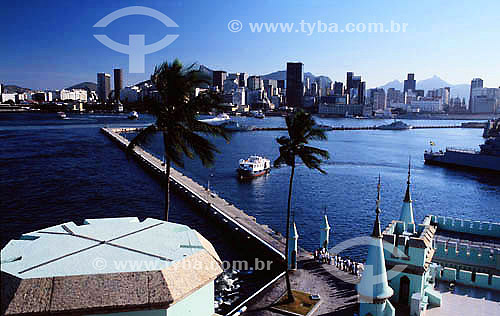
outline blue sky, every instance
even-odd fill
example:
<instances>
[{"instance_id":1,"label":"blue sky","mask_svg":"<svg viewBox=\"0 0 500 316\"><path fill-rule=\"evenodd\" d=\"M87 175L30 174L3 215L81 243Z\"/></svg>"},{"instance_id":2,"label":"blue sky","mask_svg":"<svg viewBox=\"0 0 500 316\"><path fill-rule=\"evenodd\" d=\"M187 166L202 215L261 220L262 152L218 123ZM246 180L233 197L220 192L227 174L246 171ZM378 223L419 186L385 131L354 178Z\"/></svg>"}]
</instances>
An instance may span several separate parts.
<instances>
[{"instance_id":1,"label":"blue sky","mask_svg":"<svg viewBox=\"0 0 500 316\"><path fill-rule=\"evenodd\" d=\"M429 78L435 74L452 84L467 83L474 77L482 77L488 87L500 87L500 1L418 1L291 1L207 1L105 0L63 1L30 0L24 1L4 1L0 8L1 46L0 53L0 83L15 84L36 89L59 89L84 81L96 82L96 72L111 72L114 67L125 68L125 83L130 84L149 78L155 64L177 57L186 63L197 62L214 69L255 74L263 74L285 69L286 61L302 61L306 71L329 76L334 80L345 80L345 71L361 74L369 87L378 86L395 79L403 80L407 72L415 72L417 80ZM387 26L392 21L409 24L406 32L392 33L323 33L315 32L309 36L302 32L251 33L248 23L269 22L294 23L297 28L302 20L309 23L320 21L327 23L337 23L340 30L348 23L383 23ZM128 74L128 55L116 52L102 45L92 34L105 34L115 41L128 45L128 34L145 34L147 44L154 43L168 34L179 34L179 38L166 48L146 56L146 74ZM112 11L134 5L146 6L162 12L178 24L180 28L169 28L151 17L137 15L119 18L102 31L91 26ZM233 33L228 30L228 21L239 19L243 25L241 32Z\"/></svg>"}]
</instances>

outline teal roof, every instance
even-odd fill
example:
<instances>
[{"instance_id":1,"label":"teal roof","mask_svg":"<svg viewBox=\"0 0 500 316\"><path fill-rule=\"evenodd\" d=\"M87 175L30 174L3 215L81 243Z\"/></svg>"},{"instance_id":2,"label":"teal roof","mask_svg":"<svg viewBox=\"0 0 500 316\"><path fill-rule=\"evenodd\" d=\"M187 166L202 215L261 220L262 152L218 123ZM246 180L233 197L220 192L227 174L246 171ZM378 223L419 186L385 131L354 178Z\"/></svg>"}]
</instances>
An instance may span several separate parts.
<instances>
[{"instance_id":1,"label":"teal roof","mask_svg":"<svg viewBox=\"0 0 500 316\"><path fill-rule=\"evenodd\" d=\"M18 240L11 240L1 251L2 264L1 270L22 279L94 274L126 272L137 272L163 269L174 263L205 249L220 260L210 244L198 233L187 226L149 218L141 222L137 217L128 218L88 219L81 225L70 222L25 234Z\"/></svg>"},{"instance_id":2,"label":"teal roof","mask_svg":"<svg viewBox=\"0 0 500 316\"><path fill-rule=\"evenodd\" d=\"M371 237L371 241L369 246L367 259L364 265L364 269L361 280L357 286L358 293L366 298L381 299L390 298L393 294L393 289L389 287L388 283L383 250L383 242L381 238Z\"/></svg>"}]
</instances>

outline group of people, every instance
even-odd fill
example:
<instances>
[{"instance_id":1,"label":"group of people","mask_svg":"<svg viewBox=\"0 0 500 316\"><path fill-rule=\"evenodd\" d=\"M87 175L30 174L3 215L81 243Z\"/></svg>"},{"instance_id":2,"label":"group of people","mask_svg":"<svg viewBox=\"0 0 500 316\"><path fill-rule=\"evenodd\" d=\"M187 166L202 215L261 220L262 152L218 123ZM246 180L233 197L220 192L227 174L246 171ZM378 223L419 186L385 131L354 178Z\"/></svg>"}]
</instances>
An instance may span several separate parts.
<instances>
[{"instance_id":1,"label":"group of people","mask_svg":"<svg viewBox=\"0 0 500 316\"><path fill-rule=\"evenodd\" d=\"M332 255L324 248L319 248L314 251L314 259L320 263L334 265L340 270L359 276L361 271L361 264L347 257L343 258L337 254Z\"/></svg>"}]
</instances>

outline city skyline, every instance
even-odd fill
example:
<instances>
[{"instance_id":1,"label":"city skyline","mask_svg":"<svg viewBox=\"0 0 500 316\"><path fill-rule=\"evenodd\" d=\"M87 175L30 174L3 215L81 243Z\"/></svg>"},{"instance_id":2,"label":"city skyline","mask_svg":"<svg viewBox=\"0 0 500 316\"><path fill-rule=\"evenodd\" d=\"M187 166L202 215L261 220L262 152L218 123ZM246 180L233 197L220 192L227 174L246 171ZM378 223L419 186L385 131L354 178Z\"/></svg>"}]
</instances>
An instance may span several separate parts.
<instances>
[{"instance_id":1,"label":"city skyline","mask_svg":"<svg viewBox=\"0 0 500 316\"><path fill-rule=\"evenodd\" d=\"M481 77L486 87L499 87L500 73L491 70L498 68L497 52L500 44L491 39L499 25L494 12L498 12L499 4L490 2L455 5L451 2L437 3L425 1L417 7L402 3L367 3L358 8L349 3L338 3L332 10L317 2L290 7L268 2L258 2L253 6L236 3L199 4L189 3L162 3L158 1L124 1L104 4L96 1L77 3L32 1L28 9L21 10L16 3L4 4L0 15L4 23L4 48L1 53L0 80L6 84L13 84L35 89L55 89L86 81L94 82L96 72L109 72L116 67L124 69L124 86L148 79L155 65L177 57L186 63L198 62L214 69L223 69L228 72L245 72L251 75L260 75L283 69L287 61L299 61L305 64L304 72L328 76L334 81L342 81L347 71L361 74L368 88L378 87L396 79L402 81L408 73L416 73L417 78L427 78L437 75L451 84L467 84L472 78ZM129 34L145 34L147 44L155 42L167 34L178 33L179 38L163 50L146 56L146 74L131 74L128 70L128 56L114 51L99 43L93 36L97 31L91 27L100 19L115 10L133 5L143 5L164 13L180 26L175 31L148 17L137 16L123 17L110 24L103 32L117 42L126 43ZM388 23L392 20L409 24L406 33L315 33L311 35L274 32L251 32L248 28L249 22L266 22L299 23L304 20L309 22L362 23L376 22ZM239 19L246 28L237 33L229 32L227 23L233 19ZM74 23L74 19L62 19L69 10L80 23ZM21 15L24 24L15 23ZM263 52L264 58L258 58L258 52ZM217 49L200 49L200 47L214 47Z\"/></svg>"}]
</instances>

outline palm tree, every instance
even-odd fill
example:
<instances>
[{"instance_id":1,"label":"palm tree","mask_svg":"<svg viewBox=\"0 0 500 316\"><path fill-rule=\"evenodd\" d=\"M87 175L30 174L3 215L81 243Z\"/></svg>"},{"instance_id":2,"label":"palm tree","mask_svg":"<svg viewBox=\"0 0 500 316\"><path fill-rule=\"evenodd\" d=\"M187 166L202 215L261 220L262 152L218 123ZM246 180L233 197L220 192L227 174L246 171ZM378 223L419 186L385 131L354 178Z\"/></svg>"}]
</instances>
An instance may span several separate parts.
<instances>
[{"instance_id":1,"label":"palm tree","mask_svg":"<svg viewBox=\"0 0 500 316\"><path fill-rule=\"evenodd\" d=\"M228 141L229 137L224 132L223 128L211 125L197 120L197 114L219 104L218 96L212 93L207 93L194 97L195 88L209 83L207 78L199 70L195 70L193 64L185 68L179 60L175 59L172 63L165 62L155 68L151 80L161 96L161 102L152 102L147 108L155 117L155 122L141 131L130 143L128 149L132 150L134 146L146 144L156 132L162 133L164 149L165 169L165 221L168 221L170 205L170 170L172 163L184 168L183 157L186 156L192 159L197 156L205 167L214 163L214 154L218 151L215 145L201 135L221 136Z\"/></svg>"},{"instance_id":2,"label":"palm tree","mask_svg":"<svg viewBox=\"0 0 500 316\"><path fill-rule=\"evenodd\" d=\"M290 227L291 201L293 180L296 164L296 157L298 156L305 166L311 169L315 169L324 174L327 173L319 167L324 159L329 159L329 155L328 151L306 145L311 141L316 140L326 140L327 138L323 131L315 127L316 124L311 115L300 110L296 113L286 117L286 123L288 132L288 136L282 136L276 139L279 145L280 156L274 162L275 167L285 164L291 167L291 173L289 183L286 238L286 256L287 268L285 276L289 301L293 302L294 300L289 277L288 264L288 254Z\"/></svg>"}]
</instances>

